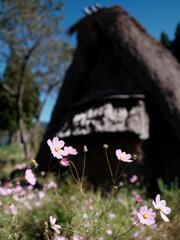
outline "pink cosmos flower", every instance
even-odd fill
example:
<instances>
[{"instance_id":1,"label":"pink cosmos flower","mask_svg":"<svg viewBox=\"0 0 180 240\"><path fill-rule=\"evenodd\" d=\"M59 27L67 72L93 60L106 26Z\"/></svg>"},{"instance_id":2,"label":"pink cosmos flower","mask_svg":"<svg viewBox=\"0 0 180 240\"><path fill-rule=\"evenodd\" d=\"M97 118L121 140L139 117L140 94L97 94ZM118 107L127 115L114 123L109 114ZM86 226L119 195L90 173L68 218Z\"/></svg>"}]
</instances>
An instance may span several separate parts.
<instances>
[{"instance_id":1,"label":"pink cosmos flower","mask_svg":"<svg viewBox=\"0 0 180 240\"><path fill-rule=\"evenodd\" d=\"M56 236L52 239L55 240L67 240L67 238L62 236Z\"/></svg>"},{"instance_id":2,"label":"pink cosmos flower","mask_svg":"<svg viewBox=\"0 0 180 240\"><path fill-rule=\"evenodd\" d=\"M106 232L107 235L112 235L113 233L114 232L110 229L107 229Z\"/></svg>"},{"instance_id":3,"label":"pink cosmos flower","mask_svg":"<svg viewBox=\"0 0 180 240\"><path fill-rule=\"evenodd\" d=\"M32 210L32 207L28 201L23 201L22 203L28 210Z\"/></svg>"},{"instance_id":4,"label":"pink cosmos flower","mask_svg":"<svg viewBox=\"0 0 180 240\"><path fill-rule=\"evenodd\" d=\"M40 172L41 176L45 176L46 174L46 172L44 171L42 171Z\"/></svg>"},{"instance_id":5,"label":"pink cosmos flower","mask_svg":"<svg viewBox=\"0 0 180 240\"><path fill-rule=\"evenodd\" d=\"M75 234L72 236L72 240L86 240L84 238L76 234Z\"/></svg>"},{"instance_id":6,"label":"pink cosmos flower","mask_svg":"<svg viewBox=\"0 0 180 240\"><path fill-rule=\"evenodd\" d=\"M154 210L150 209L152 208L148 209L147 206L142 207L140 208L138 213L137 214L138 218L140 222L141 223L145 225L153 225L155 223L156 213L152 211Z\"/></svg>"},{"instance_id":7,"label":"pink cosmos flower","mask_svg":"<svg viewBox=\"0 0 180 240\"><path fill-rule=\"evenodd\" d=\"M11 214L15 215L17 213L17 209L15 205L13 204L9 204L6 208L5 212Z\"/></svg>"},{"instance_id":8,"label":"pink cosmos flower","mask_svg":"<svg viewBox=\"0 0 180 240\"><path fill-rule=\"evenodd\" d=\"M46 189L57 188L57 184L53 181L49 181L45 186L45 189L48 188Z\"/></svg>"},{"instance_id":9,"label":"pink cosmos flower","mask_svg":"<svg viewBox=\"0 0 180 240\"><path fill-rule=\"evenodd\" d=\"M36 183L36 179L31 169L27 169L25 172L25 178L27 181L29 183L34 186Z\"/></svg>"},{"instance_id":10,"label":"pink cosmos flower","mask_svg":"<svg viewBox=\"0 0 180 240\"><path fill-rule=\"evenodd\" d=\"M40 207L42 204L42 202L40 201L36 201L35 204L36 207Z\"/></svg>"},{"instance_id":11,"label":"pink cosmos flower","mask_svg":"<svg viewBox=\"0 0 180 240\"><path fill-rule=\"evenodd\" d=\"M60 162L61 165L67 167L69 164L70 166L70 162L67 158L63 158Z\"/></svg>"},{"instance_id":12,"label":"pink cosmos flower","mask_svg":"<svg viewBox=\"0 0 180 240\"><path fill-rule=\"evenodd\" d=\"M58 159L62 159L64 157L62 156L66 156L68 155L67 152L62 149L63 148L65 144L63 140L59 140L59 138L58 137L54 137L52 141L49 138L47 142L47 143L49 146L52 153L54 157Z\"/></svg>"},{"instance_id":13,"label":"pink cosmos flower","mask_svg":"<svg viewBox=\"0 0 180 240\"><path fill-rule=\"evenodd\" d=\"M134 183L138 181L138 179L137 175L133 175L130 179L130 183Z\"/></svg>"},{"instance_id":14,"label":"pink cosmos flower","mask_svg":"<svg viewBox=\"0 0 180 240\"><path fill-rule=\"evenodd\" d=\"M160 200L160 194L158 194L155 199L155 202L153 199L152 203L155 208L156 209L160 211L161 218L166 222L169 222L169 220L167 216L165 215L168 214L171 212L171 208L167 207L166 205L166 201L164 200Z\"/></svg>"},{"instance_id":15,"label":"pink cosmos flower","mask_svg":"<svg viewBox=\"0 0 180 240\"><path fill-rule=\"evenodd\" d=\"M45 196L45 192L41 191L39 191L39 195L38 193L40 199L43 199Z\"/></svg>"},{"instance_id":16,"label":"pink cosmos flower","mask_svg":"<svg viewBox=\"0 0 180 240\"><path fill-rule=\"evenodd\" d=\"M22 170L26 168L27 166L27 164L25 163L20 163L22 164L17 164L15 167L15 169Z\"/></svg>"},{"instance_id":17,"label":"pink cosmos flower","mask_svg":"<svg viewBox=\"0 0 180 240\"><path fill-rule=\"evenodd\" d=\"M67 154L68 155L77 155L77 153L78 153L76 149L71 146L67 147L66 145L64 148L64 150Z\"/></svg>"},{"instance_id":18,"label":"pink cosmos flower","mask_svg":"<svg viewBox=\"0 0 180 240\"><path fill-rule=\"evenodd\" d=\"M132 162L133 160L131 158L131 154L126 154L126 152L122 152L121 149L117 149L116 151L116 155L119 161L120 160L124 162Z\"/></svg>"},{"instance_id":19,"label":"pink cosmos flower","mask_svg":"<svg viewBox=\"0 0 180 240\"><path fill-rule=\"evenodd\" d=\"M8 194L7 190L3 187L0 187L0 195L4 196L8 195Z\"/></svg>"},{"instance_id":20,"label":"pink cosmos flower","mask_svg":"<svg viewBox=\"0 0 180 240\"><path fill-rule=\"evenodd\" d=\"M136 195L135 197L135 201L137 204L141 204L143 200L141 196L140 195Z\"/></svg>"}]
</instances>

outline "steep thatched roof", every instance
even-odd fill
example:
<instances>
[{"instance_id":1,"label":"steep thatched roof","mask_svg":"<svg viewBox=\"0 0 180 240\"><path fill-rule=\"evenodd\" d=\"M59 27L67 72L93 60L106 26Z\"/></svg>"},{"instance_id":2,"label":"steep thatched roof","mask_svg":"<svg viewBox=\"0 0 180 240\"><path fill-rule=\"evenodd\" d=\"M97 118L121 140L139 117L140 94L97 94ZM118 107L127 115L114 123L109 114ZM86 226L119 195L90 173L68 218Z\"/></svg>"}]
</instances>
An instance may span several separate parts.
<instances>
[{"instance_id":1,"label":"steep thatched roof","mask_svg":"<svg viewBox=\"0 0 180 240\"><path fill-rule=\"evenodd\" d=\"M78 43L72 64L67 72L66 76L54 109L51 120L48 127L38 155L38 160L43 162L48 159L49 153L46 147L46 140L56 135L63 126L62 118L65 116L73 104L77 102L86 100L87 96L91 98L96 95L101 95L102 92L109 91L118 94L144 94L148 97L149 101L153 101L159 112L158 113L164 117L174 130L180 140L180 66L172 55L157 41L150 37L146 31L130 16L121 7L115 6L115 7L104 9L100 11L82 19L70 29L70 33L77 32Z\"/></svg>"},{"instance_id":2,"label":"steep thatched roof","mask_svg":"<svg viewBox=\"0 0 180 240\"><path fill-rule=\"evenodd\" d=\"M81 20L70 28L69 32L72 33L76 31L78 33L77 37L81 48L85 50L88 46L94 48L100 41L100 45L107 40L111 45L111 49L117 54L120 66L127 67L128 71L132 73L133 77L138 79L138 81L134 81L138 86L134 88L132 80L129 87L135 92L137 90L145 92L154 98L162 113L165 117L176 130L180 138L180 123L179 119L180 107L180 66L173 56L157 41L150 37L143 27L125 11L120 6L115 6L115 7L104 9ZM128 86L127 80L125 83Z\"/></svg>"}]
</instances>

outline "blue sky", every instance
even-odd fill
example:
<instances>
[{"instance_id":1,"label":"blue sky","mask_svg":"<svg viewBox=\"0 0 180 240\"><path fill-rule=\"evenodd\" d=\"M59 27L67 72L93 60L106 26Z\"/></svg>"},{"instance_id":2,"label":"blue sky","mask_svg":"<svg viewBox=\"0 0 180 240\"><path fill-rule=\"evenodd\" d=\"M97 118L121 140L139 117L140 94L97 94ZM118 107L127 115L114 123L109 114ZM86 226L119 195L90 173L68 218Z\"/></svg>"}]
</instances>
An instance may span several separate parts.
<instances>
[{"instance_id":1,"label":"blue sky","mask_svg":"<svg viewBox=\"0 0 180 240\"><path fill-rule=\"evenodd\" d=\"M160 35L162 31L166 31L171 38L173 38L175 27L178 22L180 22L180 0L120 0L101 0L97 1L89 0L64 0L64 8L62 14L64 18L62 21L62 29L66 30L77 21L84 16L83 11L83 7L88 6L97 2L104 6L121 5L125 10L129 12L129 14L137 19L143 26L154 38L159 39ZM53 106L55 101L55 97L50 97L46 105L41 117L41 121L49 121ZM67 36L67 39L74 47L76 43L75 36Z\"/></svg>"}]
</instances>

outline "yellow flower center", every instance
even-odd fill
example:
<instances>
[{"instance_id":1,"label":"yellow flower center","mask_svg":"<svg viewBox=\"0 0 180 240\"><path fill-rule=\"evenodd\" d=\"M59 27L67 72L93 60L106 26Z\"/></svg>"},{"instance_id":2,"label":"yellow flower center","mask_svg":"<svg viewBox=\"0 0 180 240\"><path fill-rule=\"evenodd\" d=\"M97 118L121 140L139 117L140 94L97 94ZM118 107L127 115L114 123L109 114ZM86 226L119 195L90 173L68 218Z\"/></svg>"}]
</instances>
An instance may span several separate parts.
<instances>
[{"instance_id":1,"label":"yellow flower center","mask_svg":"<svg viewBox=\"0 0 180 240\"><path fill-rule=\"evenodd\" d=\"M37 160L32 159L31 162L32 167L38 167L38 165L36 161Z\"/></svg>"},{"instance_id":2,"label":"yellow flower center","mask_svg":"<svg viewBox=\"0 0 180 240\"><path fill-rule=\"evenodd\" d=\"M36 164L36 160L32 159L34 160L31 160L31 162L34 166Z\"/></svg>"},{"instance_id":3,"label":"yellow flower center","mask_svg":"<svg viewBox=\"0 0 180 240\"><path fill-rule=\"evenodd\" d=\"M125 156L123 155L121 155L120 158L120 160L124 161L125 160Z\"/></svg>"},{"instance_id":4,"label":"yellow flower center","mask_svg":"<svg viewBox=\"0 0 180 240\"><path fill-rule=\"evenodd\" d=\"M53 149L57 152L59 152L60 148L61 147L56 147Z\"/></svg>"},{"instance_id":5,"label":"yellow flower center","mask_svg":"<svg viewBox=\"0 0 180 240\"><path fill-rule=\"evenodd\" d=\"M150 216L146 213L143 215L145 219L146 219Z\"/></svg>"}]
</instances>

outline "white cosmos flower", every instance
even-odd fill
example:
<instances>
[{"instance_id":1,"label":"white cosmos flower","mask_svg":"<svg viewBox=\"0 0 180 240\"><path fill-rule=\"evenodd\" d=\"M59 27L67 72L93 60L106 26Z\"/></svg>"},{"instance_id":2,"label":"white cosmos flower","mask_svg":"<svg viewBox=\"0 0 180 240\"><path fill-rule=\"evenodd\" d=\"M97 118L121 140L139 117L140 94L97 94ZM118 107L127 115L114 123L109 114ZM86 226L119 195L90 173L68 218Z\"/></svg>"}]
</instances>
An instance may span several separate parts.
<instances>
[{"instance_id":1,"label":"white cosmos flower","mask_svg":"<svg viewBox=\"0 0 180 240\"><path fill-rule=\"evenodd\" d=\"M116 151L116 155L119 161L120 160L124 162L132 162L133 160L131 158L131 154L126 154L126 152L122 152L121 149L117 149Z\"/></svg>"},{"instance_id":2,"label":"white cosmos flower","mask_svg":"<svg viewBox=\"0 0 180 240\"><path fill-rule=\"evenodd\" d=\"M155 208L156 209L160 211L161 218L166 222L169 222L169 220L167 216L165 216L171 212L171 208L167 207L166 205L166 201L164 200L160 200L160 194L158 194L155 199L155 202L153 199L152 203Z\"/></svg>"},{"instance_id":3,"label":"white cosmos flower","mask_svg":"<svg viewBox=\"0 0 180 240\"><path fill-rule=\"evenodd\" d=\"M50 216L49 219L51 225L54 225L56 222L56 218L52 216Z\"/></svg>"},{"instance_id":4,"label":"white cosmos flower","mask_svg":"<svg viewBox=\"0 0 180 240\"><path fill-rule=\"evenodd\" d=\"M49 146L53 156L58 159L62 159L64 157L62 156L67 156L68 154L67 152L63 150L65 143L63 140L59 140L59 138L58 137L54 137L52 140L48 139L47 143Z\"/></svg>"},{"instance_id":5,"label":"white cosmos flower","mask_svg":"<svg viewBox=\"0 0 180 240\"><path fill-rule=\"evenodd\" d=\"M51 216L50 215L49 219L51 226L51 227L55 232L59 234L60 232L61 226L58 224L56 224L56 220L57 221L55 217Z\"/></svg>"}]
</instances>

